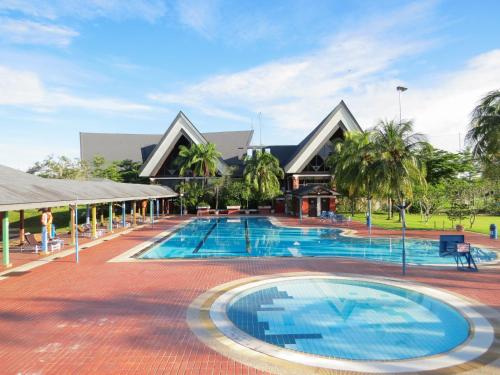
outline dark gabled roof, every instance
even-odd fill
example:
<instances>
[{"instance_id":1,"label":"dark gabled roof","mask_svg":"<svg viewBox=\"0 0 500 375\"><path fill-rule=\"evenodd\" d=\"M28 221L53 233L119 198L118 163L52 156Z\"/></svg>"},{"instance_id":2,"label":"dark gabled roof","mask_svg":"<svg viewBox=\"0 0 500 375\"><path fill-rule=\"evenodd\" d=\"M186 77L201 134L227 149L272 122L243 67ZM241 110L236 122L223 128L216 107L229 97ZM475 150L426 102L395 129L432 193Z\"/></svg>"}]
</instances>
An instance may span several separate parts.
<instances>
[{"instance_id":1,"label":"dark gabled roof","mask_svg":"<svg viewBox=\"0 0 500 375\"><path fill-rule=\"evenodd\" d=\"M296 145L272 145L270 146L265 146L265 148L269 148L271 152L271 154L275 156L279 161L281 166L285 166L295 153L298 146Z\"/></svg>"},{"instance_id":2,"label":"dark gabled roof","mask_svg":"<svg viewBox=\"0 0 500 375\"><path fill-rule=\"evenodd\" d=\"M102 156L108 161L112 161L129 159L138 162L143 162L162 137L160 134L137 134L103 133L88 133L80 132L80 155L81 159L91 162L96 155Z\"/></svg>"},{"instance_id":3,"label":"dark gabled roof","mask_svg":"<svg viewBox=\"0 0 500 375\"><path fill-rule=\"evenodd\" d=\"M162 137L162 134L137 134L103 133L86 133L82 132L80 135L80 155L82 160L92 161L95 155L103 156L108 161L122 160L129 159L138 162L144 162L149 156ZM239 159L244 155L253 135L253 130L248 131L237 131L217 132L201 133L207 141L216 144L217 148L222 154L222 159L230 164Z\"/></svg>"},{"instance_id":4,"label":"dark gabled roof","mask_svg":"<svg viewBox=\"0 0 500 375\"><path fill-rule=\"evenodd\" d=\"M292 191L292 194L296 196L321 195L325 196L340 195L340 194L330 189L324 185L322 184L307 184L309 185L304 185L299 187L299 188Z\"/></svg>"},{"instance_id":5,"label":"dark gabled roof","mask_svg":"<svg viewBox=\"0 0 500 375\"><path fill-rule=\"evenodd\" d=\"M236 131L216 132L202 133L203 137L210 143L214 143L216 146L218 151L222 153L222 159L229 164L236 164L241 163L242 156L246 154L246 150L253 136L253 130L248 131Z\"/></svg>"}]
</instances>

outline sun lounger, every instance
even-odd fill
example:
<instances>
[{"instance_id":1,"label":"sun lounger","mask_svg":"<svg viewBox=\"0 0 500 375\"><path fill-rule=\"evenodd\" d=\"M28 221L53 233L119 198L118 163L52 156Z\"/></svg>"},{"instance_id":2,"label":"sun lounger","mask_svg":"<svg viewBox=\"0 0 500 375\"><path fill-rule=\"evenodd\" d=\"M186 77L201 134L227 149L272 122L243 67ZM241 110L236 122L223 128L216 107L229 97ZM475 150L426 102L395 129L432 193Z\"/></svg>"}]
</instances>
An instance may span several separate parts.
<instances>
[{"instance_id":1,"label":"sun lounger","mask_svg":"<svg viewBox=\"0 0 500 375\"><path fill-rule=\"evenodd\" d=\"M42 250L42 243L37 241L34 234L27 232L25 235L25 240L26 242L24 246L23 244L23 249L29 249L34 250L36 254L37 253ZM64 244L63 240L57 239L53 240L48 240L47 243L47 249L52 252L52 251L59 250L61 249L63 244Z\"/></svg>"},{"instance_id":2,"label":"sun lounger","mask_svg":"<svg viewBox=\"0 0 500 375\"><path fill-rule=\"evenodd\" d=\"M470 243L466 243L464 235L441 235L439 245L439 255L443 257L454 257L457 266L457 270L479 271L476 264L471 253ZM467 268L464 264L464 260L467 262Z\"/></svg>"}]
</instances>

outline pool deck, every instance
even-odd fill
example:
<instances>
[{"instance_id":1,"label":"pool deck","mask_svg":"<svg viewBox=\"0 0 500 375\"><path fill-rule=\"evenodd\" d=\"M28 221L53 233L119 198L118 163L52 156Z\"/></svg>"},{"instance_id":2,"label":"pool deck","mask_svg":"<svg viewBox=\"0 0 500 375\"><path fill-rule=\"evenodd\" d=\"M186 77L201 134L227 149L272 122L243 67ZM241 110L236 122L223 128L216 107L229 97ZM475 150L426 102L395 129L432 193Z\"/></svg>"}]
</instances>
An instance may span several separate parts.
<instances>
[{"instance_id":1,"label":"pool deck","mask_svg":"<svg viewBox=\"0 0 500 375\"><path fill-rule=\"evenodd\" d=\"M352 273L401 279L401 266L346 259L284 258L176 261L162 262L107 262L118 255L180 222L177 217L163 220L153 228L145 226L87 248L80 253L80 264L74 264L74 255L63 256L24 272L8 271L12 274L0 282L0 374L149 374L159 373L178 374L251 374L264 373L217 353L198 340L186 323L186 313L189 306L199 295L220 284L248 277L294 272L327 272L335 274ZM482 266L479 273L457 272L454 268L410 267L405 279L444 289L487 305L500 312L500 266ZM499 241L490 240L485 236L465 232L467 241L498 249ZM463 367L464 373L494 374L500 372L500 368L492 365ZM299 223L296 219L279 218L288 225L320 225L319 220L309 219ZM436 239L441 231L409 231L408 235ZM372 235L399 235L397 231L374 229ZM361 235L366 234L364 225L353 223L349 228L358 230ZM488 358L500 357L500 352L496 352Z\"/></svg>"}]
</instances>

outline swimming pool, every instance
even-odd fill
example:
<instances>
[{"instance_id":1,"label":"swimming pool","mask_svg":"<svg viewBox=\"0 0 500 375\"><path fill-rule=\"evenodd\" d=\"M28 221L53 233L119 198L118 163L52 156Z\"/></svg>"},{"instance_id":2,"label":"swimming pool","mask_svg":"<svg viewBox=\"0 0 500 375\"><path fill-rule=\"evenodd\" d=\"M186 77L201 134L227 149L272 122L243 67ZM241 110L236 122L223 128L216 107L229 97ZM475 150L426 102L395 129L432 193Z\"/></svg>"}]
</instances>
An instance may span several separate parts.
<instances>
[{"instance_id":1,"label":"swimming pool","mask_svg":"<svg viewBox=\"0 0 500 375\"><path fill-rule=\"evenodd\" d=\"M185 258L257 257L295 257L308 256L360 258L393 263L401 262L402 243L399 239L381 238L349 237L341 235L341 229L321 228L301 228L277 226L266 217L239 217L237 218L223 218L195 219L172 234L164 241L141 253L138 257L144 259ZM440 257L438 253L438 241L407 239L406 246L408 264L454 264L454 259ZM478 263L496 260L496 252L473 247L474 257Z\"/></svg>"},{"instance_id":2,"label":"swimming pool","mask_svg":"<svg viewBox=\"0 0 500 375\"><path fill-rule=\"evenodd\" d=\"M303 278L275 281L254 287L236 295L226 307L227 318L238 328L250 336L274 345L304 353L351 360L387 361L413 359L447 352L461 344L468 338L470 330L469 323L457 310L438 300L417 292L384 284L350 279Z\"/></svg>"}]
</instances>

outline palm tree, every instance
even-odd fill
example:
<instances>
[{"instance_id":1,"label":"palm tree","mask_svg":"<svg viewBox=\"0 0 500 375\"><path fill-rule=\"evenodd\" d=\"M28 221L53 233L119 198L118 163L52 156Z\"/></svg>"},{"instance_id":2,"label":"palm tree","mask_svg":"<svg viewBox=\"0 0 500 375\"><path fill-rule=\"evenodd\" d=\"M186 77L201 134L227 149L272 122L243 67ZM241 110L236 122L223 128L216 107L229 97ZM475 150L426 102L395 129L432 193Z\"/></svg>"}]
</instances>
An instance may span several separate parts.
<instances>
[{"instance_id":1,"label":"palm tree","mask_svg":"<svg viewBox=\"0 0 500 375\"><path fill-rule=\"evenodd\" d=\"M500 90L496 90L488 93L474 110L472 114L472 118L466 138L468 142L472 147L473 156L485 162L486 166L491 166L498 165L500 157Z\"/></svg>"},{"instance_id":2,"label":"palm tree","mask_svg":"<svg viewBox=\"0 0 500 375\"><path fill-rule=\"evenodd\" d=\"M261 201L273 198L281 193L280 186L280 181L284 176L284 172L280 166L278 158L267 152L263 152L260 150L255 150L252 156L247 156L245 159L244 178L246 183L256 192L259 200Z\"/></svg>"},{"instance_id":3,"label":"palm tree","mask_svg":"<svg viewBox=\"0 0 500 375\"><path fill-rule=\"evenodd\" d=\"M189 148L183 145L179 146L179 161L181 165L180 171L180 175L184 176L188 170L191 170L194 177L199 176L205 177L202 182L204 188L207 178L216 174L217 169L217 165L222 154L216 150L215 144L211 143L205 144L192 144Z\"/></svg>"},{"instance_id":4,"label":"palm tree","mask_svg":"<svg viewBox=\"0 0 500 375\"><path fill-rule=\"evenodd\" d=\"M334 176L335 182L338 188L347 191L350 196L356 196L365 195L368 203L368 225L371 230L371 204L373 195L381 186L382 165L377 153L376 145L372 142L373 134L370 132L352 132L346 134L344 141L335 145L335 151L327 161L330 166Z\"/></svg>"},{"instance_id":5,"label":"palm tree","mask_svg":"<svg viewBox=\"0 0 500 375\"><path fill-rule=\"evenodd\" d=\"M424 169L417 160L416 155L419 150L427 144L425 137L418 133L413 133L413 121L407 121L397 123L394 121L380 121L375 128L373 134L373 140L382 164L382 176L384 184L390 198L394 196L398 199L399 203L403 203L405 198L412 195L414 183L424 183ZM392 207L392 198L389 204Z\"/></svg>"}]
</instances>

